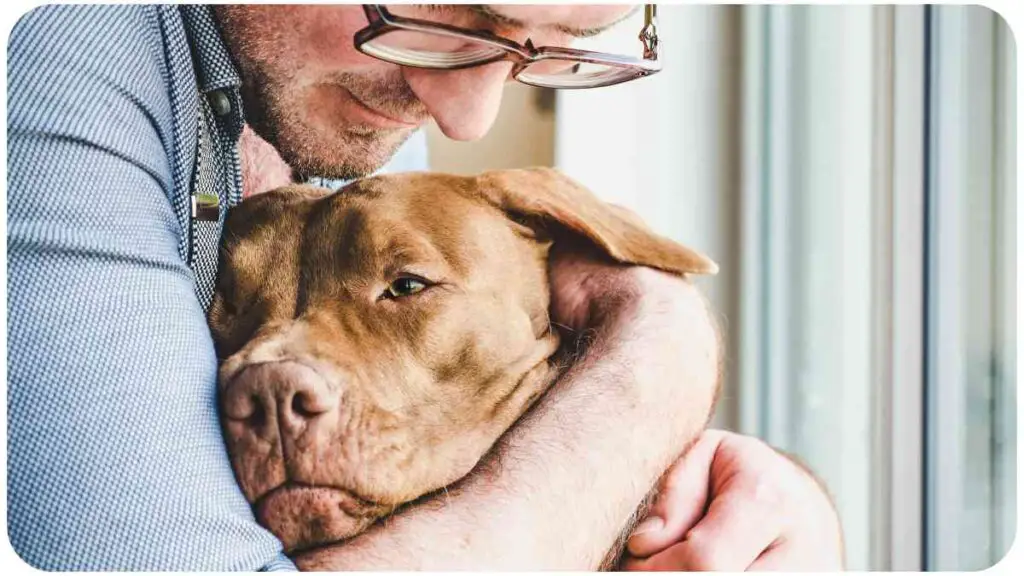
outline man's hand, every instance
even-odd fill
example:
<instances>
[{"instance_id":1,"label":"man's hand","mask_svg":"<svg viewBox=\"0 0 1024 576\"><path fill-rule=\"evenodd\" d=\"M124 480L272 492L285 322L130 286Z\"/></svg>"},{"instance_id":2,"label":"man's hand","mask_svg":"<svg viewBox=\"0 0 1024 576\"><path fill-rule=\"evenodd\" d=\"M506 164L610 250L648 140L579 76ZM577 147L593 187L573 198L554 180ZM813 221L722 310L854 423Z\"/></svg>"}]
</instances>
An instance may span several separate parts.
<instances>
[{"instance_id":1,"label":"man's hand","mask_svg":"<svg viewBox=\"0 0 1024 576\"><path fill-rule=\"evenodd\" d=\"M426 498L348 542L299 555L295 560L301 570L396 569L444 570L461 569L517 570L596 569L644 497L668 467L702 431L711 411L719 372L718 340L708 307L696 288L686 281L648 269L601 264L575 254L558 254L552 257L553 320L575 333L586 333L584 353L520 423L510 430L469 476L435 497Z\"/></svg>"},{"instance_id":2,"label":"man's hand","mask_svg":"<svg viewBox=\"0 0 1024 576\"><path fill-rule=\"evenodd\" d=\"M721 431L708 431L663 477L658 496L648 516L635 531L628 544L629 554L622 567L629 570L715 571L803 570L830 571L843 569L842 535L837 515L827 494L819 483L809 472L757 439Z\"/></svg>"}]
</instances>

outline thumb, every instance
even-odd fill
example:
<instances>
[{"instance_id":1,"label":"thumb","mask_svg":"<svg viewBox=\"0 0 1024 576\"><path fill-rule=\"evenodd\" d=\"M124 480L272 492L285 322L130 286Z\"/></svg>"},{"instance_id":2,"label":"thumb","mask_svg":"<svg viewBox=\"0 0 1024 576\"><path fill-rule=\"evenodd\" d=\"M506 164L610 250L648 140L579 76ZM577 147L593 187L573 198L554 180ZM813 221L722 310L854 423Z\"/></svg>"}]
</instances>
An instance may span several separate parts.
<instances>
[{"instance_id":1,"label":"thumb","mask_svg":"<svg viewBox=\"0 0 1024 576\"><path fill-rule=\"evenodd\" d=\"M658 495L647 516L636 528L627 543L627 549L633 557L646 557L655 554L678 542L704 515L709 495L711 469L715 454L725 433L719 431L709 430L704 433L682 458L676 461L662 478Z\"/></svg>"}]
</instances>

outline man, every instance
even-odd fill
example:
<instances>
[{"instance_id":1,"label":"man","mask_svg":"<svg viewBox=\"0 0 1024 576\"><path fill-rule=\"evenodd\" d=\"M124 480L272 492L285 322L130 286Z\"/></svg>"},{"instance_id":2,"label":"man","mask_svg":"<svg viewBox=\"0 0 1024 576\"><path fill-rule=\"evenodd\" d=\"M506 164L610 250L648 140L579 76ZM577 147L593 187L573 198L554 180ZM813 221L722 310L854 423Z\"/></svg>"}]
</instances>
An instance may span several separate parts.
<instances>
[{"instance_id":1,"label":"man","mask_svg":"<svg viewBox=\"0 0 1024 576\"><path fill-rule=\"evenodd\" d=\"M453 139L482 137L495 117L504 83L523 69L503 58L454 71L396 65L395 49L433 57L472 54L465 42L439 45L406 29L357 51L352 38L375 21L380 28L405 17L539 46L566 46L574 36L600 32L626 15L626 7L395 7L391 10L356 6L46 6L21 18L9 42L9 531L14 549L31 565L54 570L214 570L294 568L272 535L257 525L232 476L219 432L214 397L217 363L205 322L218 234L226 208L241 200L243 184L256 192L291 179L351 179L379 169L428 117ZM564 255L553 270L555 318L593 333L586 354L459 488L445 498L411 508L361 538L296 557L299 568L584 568L596 566L632 507L687 446L694 446L666 475L655 511L630 540L631 568L836 568L841 562L839 529L828 499L807 473L753 439L702 430L713 404L720 353L710 316L694 287L647 269L611 269L578 255ZM424 168L411 139L389 169ZM542 77L576 72L571 61Z\"/></svg>"}]
</instances>

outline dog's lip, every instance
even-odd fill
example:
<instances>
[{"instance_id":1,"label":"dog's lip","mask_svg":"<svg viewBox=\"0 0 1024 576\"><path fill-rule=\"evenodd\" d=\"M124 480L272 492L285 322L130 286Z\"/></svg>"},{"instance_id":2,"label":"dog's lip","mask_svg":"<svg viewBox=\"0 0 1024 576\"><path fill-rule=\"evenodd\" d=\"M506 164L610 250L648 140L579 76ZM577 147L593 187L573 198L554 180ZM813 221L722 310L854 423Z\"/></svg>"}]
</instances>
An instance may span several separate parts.
<instances>
[{"instance_id":1,"label":"dog's lip","mask_svg":"<svg viewBox=\"0 0 1024 576\"><path fill-rule=\"evenodd\" d=\"M392 511L391 507L383 507L356 495L352 491L330 486L312 486L288 482L261 496L254 504L254 511L258 522L275 534L281 541L287 553L296 553L347 540L363 531L379 518Z\"/></svg>"},{"instance_id":2,"label":"dog's lip","mask_svg":"<svg viewBox=\"0 0 1024 576\"><path fill-rule=\"evenodd\" d=\"M304 496L319 493L324 493L343 497L343 501L349 504L344 507L345 513L354 516L369 516L391 508L390 507L362 496L351 490L334 486L308 484L292 481L288 481L269 490L255 500L254 505L257 509L263 508L279 499Z\"/></svg>"}]
</instances>

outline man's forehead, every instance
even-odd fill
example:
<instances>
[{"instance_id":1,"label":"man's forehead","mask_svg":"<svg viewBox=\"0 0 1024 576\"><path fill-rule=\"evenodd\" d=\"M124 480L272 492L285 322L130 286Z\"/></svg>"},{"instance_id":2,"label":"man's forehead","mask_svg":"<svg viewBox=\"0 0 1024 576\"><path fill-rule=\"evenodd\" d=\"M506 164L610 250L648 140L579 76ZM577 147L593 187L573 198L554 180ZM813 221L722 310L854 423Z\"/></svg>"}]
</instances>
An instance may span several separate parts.
<instances>
[{"instance_id":1,"label":"man's forehead","mask_svg":"<svg viewBox=\"0 0 1024 576\"><path fill-rule=\"evenodd\" d=\"M640 6L631 4L603 5L564 4L560 5L479 5L478 9L488 15L503 20L510 25L526 28L556 28L564 32L579 36L589 36L600 32L614 25L636 11Z\"/></svg>"}]
</instances>

